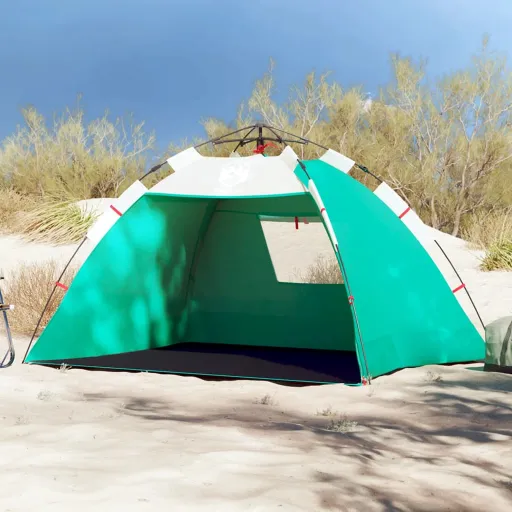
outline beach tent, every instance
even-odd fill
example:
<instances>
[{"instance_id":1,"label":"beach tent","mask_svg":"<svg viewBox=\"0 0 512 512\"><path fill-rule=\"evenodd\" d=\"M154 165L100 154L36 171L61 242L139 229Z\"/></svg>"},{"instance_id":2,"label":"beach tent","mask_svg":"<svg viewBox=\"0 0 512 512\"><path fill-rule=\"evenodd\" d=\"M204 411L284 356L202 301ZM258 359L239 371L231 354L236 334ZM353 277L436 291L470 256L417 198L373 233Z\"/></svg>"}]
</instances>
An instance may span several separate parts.
<instances>
[{"instance_id":1,"label":"beach tent","mask_svg":"<svg viewBox=\"0 0 512 512\"><path fill-rule=\"evenodd\" d=\"M166 161L174 172L149 189L138 180L109 206L87 235L87 243L95 246L66 292L60 307L24 360L28 363L208 375L324 383L359 383L394 370L428 364L483 360L485 343L461 297L465 288L451 268L443 270L434 255L435 242L429 230L403 200L384 182L373 192L349 174L355 169L369 170L337 152L320 146L318 159L301 161L289 144L311 142L271 128L255 124L239 139L226 137L210 141L214 144L256 142L255 154L249 156L203 157L195 147L179 153ZM279 282L275 273L261 225L267 219L292 219L291 230L304 221L322 223L329 237L343 277L343 284L318 284ZM285 147L278 156L265 156L265 148L275 141Z\"/></svg>"},{"instance_id":2,"label":"beach tent","mask_svg":"<svg viewBox=\"0 0 512 512\"><path fill-rule=\"evenodd\" d=\"M512 316L499 318L487 325L485 329L486 347L484 370L487 371L508 373L512 374Z\"/></svg>"}]
</instances>

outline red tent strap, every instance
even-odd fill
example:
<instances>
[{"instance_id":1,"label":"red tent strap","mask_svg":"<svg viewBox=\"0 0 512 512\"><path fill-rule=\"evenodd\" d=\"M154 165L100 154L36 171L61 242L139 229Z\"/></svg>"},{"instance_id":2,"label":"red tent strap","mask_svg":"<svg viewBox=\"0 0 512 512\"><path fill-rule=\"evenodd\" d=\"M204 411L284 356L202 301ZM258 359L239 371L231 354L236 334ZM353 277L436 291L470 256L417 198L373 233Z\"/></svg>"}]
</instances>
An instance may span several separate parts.
<instances>
[{"instance_id":1,"label":"red tent strap","mask_svg":"<svg viewBox=\"0 0 512 512\"><path fill-rule=\"evenodd\" d=\"M68 288L65 284L59 282L55 282L56 286L64 290L65 292L66 290L67 292Z\"/></svg>"},{"instance_id":2,"label":"red tent strap","mask_svg":"<svg viewBox=\"0 0 512 512\"><path fill-rule=\"evenodd\" d=\"M276 145L271 142L270 142L263 145L258 145L256 149L252 151L256 154L263 154L265 151L267 147L277 147Z\"/></svg>"},{"instance_id":3,"label":"red tent strap","mask_svg":"<svg viewBox=\"0 0 512 512\"><path fill-rule=\"evenodd\" d=\"M465 284L463 283L457 287L451 291L453 292L451 293L455 293L465 288Z\"/></svg>"},{"instance_id":4,"label":"red tent strap","mask_svg":"<svg viewBox=\"0 0 512 512\"><path fill-rule=\"evenodd\" d=\"M110 206L110 207L117 215L122 216L122 212L118 210L115 206L111 205Z\"/></svg>"},{"instance_id":5,"label":"red tent strap","mask_svg":"<svg viewBox=\"0 0 512 512\"><path fill-rule=\"evenodd\" d=\"M401 219L410 211L411 211L411 207L407 207L399 216L400 220Z\"/></svg>"}]
</instances>

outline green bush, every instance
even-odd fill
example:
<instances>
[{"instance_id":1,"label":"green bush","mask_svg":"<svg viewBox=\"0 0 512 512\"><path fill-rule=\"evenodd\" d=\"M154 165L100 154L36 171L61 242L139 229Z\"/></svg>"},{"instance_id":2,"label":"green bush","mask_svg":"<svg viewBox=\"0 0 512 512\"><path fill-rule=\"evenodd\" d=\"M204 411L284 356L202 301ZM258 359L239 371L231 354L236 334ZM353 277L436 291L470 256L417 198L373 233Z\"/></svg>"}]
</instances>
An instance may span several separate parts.
<instances>
[{"instance_id":1,"label":"green bush","mask_svg":"<svg viewBox=\"0 0 512 512\"><path fill-rule=\"evenodd\" d=\"M68 200L74 200L104 197L116 197L139 176L143 173L146 165L146 158L155 141L154 135L147 136L143 130L143 123L137 124L132 123L127 127L123 119L109 120L108 116L85 123L83 110L79 109L74 111L68 109L49 127L43 116L34 108L23 109L24 126L18 127L16 133L3 141L0 151L0 187L10 189L19 194L40 197L52 196Z\"/></svg>"},{"instance_id":2,"label":"green bush","mask_svg":"<svg viewBox=\"0 0 512 512\"><path fill-rule=\"evenodd\" d=\"M487 271L500 270L508 270L512 271L512 241L501 241L493 244L487 251L481 266L482 269Z\"/></svg>"}]
</instances>

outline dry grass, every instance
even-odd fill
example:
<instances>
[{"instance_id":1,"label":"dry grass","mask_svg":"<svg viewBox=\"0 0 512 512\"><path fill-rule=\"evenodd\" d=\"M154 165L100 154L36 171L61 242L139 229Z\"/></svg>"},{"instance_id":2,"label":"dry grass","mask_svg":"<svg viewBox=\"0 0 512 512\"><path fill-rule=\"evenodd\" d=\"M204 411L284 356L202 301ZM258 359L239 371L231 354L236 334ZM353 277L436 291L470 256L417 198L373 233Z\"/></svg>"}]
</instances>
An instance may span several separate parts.
<instances>
[{"instance_id":1,"label":"dry grass","mask_svg":"<svg viewBox=\"0 0 512 512\"><path fill-rule=\"evenodd\" d=\"M96 219L96 213L82 211L74 201L65 201L49 198L42 199L35 196L23 195L10 188L0 188L0 233L13 233L22 235L27 240L54 244L73 243L81 240Z\"/></svg>"},{"instance_id":2,"label":"dry grass","mask_svg":"<svg viewBox=\"0 0 512 512\"><path fill-rule=\"evenodd\" d=\"M357 421L349 420L346 415L345 415L334 418L331 418L329 425L327 426L327 430L331 432L342 433L348 433L353 431L358 425Z\"/></svg>"},{"instance_id":3,"label":"dry grass","mask_svg":"<svg viewBox=\"0 0 512 512\"><path fill-rule=\"evenodd\" d=\"M318 284L343 284L343 280L340 268L337 260L334 255L328 257L321 255L317 257L314 263L307 268L305 272L296 271L296 275L299 280L305 283Z\"/></svg>"},{"instance_id":4,"label":"dry grass","mask_svg":"<svg viewBox=\"0 0 512 512\"><path fill-rule=\"evenodd\" d=\"M16 230L16 225L18 225L20 212L26 211L36 204L36 200L32 197L23 195L10 188L0 188L0 233L9 233Z\"/></svg>"},{"instance_id":5,"label":"dry grass","mask_svg":"<svg viewBox=\"0 0 512 512\"><path fill-rule=\"evenodd\" d=\"M257 404L273 406L277 405L277 403L274 397L269 394L267 394L262 397L257 399L255 402Z\"/></svg>"},{"instance_id":6,"label":"dry grass","mask_svg":"<svg viewBox=\"0 0 512 512\"><path fill-rule=\"evenodd\" d=\"M480 268L486 271L501 270L512 270L512 208L508 209L486 214L475 214L469 227L464 233L464 237L468 240L473 247L480 249L484 249L486 253Z\"/></svg>"},{"instance_id":7,"label":"dry grass","mask_svg":"<svg viewBox=\"0 0 512 512\"><path fill-rule=\"evenodd\" d=\"M511 241L503 241L495 243L488 249L481 265L482 270L488 271L501 270L507 270L512 271L512 238Z\"/></svg>"},{"instance_id":8,"label":"dry grass","mask_svg":"<svg viewBox=\"0 0 512 512\"><path fill-rule=\"evenodd\" d=\"M326 428L329 432L346 433L353 431L359 424L355 421L349 420L346 415L333 410L331 406L330 406L320 411L317 411L317 415L329 418L329 422Z\"/></svg>"},{"instance_id":9,"label":"dry grass","mask_svg":"<svg viewBox=\"0 0 512 512\"><path fill-rule=\"evenodd\" d=\"M50 123L34 107L22 110L24 122L12 135L3 140L0 146L0 186L12 188L21 193L41 197L56 195L63 199L79 198L116 197L144 171L146 159L150 153L155 141L154 135L144 133L144 123L134 123L132 119L110 119L108 115L88 122L82 108L67 109Z\"/></svg>"},{"instance_id":10,"label":"dry grass","mask_svg":"<svg viewBox=\"0 0 512 512\"><path fill-rule=\"evenodd\" d=\"M20 214L16 223L13 227L13 230L21 234L29 241L43 242L55 244L72 243L80 241L85 235L96 219L95 215L91 213L84 213L74 202L68 201L47 200L36 205L29 210Z\"/></svg>"},{"instance_id":11,"label":"dry grass","mask_svg":"<svg viewBox=\"0 0 512 512\"><path fill-rule=\"evenodd\" d=\"M512 208L491 213L480 213L473 215L470 226L463 232L463 238L475 247L481 249L487 249L498 243L512 240Z\"/></svg>"},{"instance_id":12,"label":"dry grass","mask_svg":"<svg viewBox=\"0 0 512 512\"><path fill-rule=\"evenodd\" d=\"M63 269L62 263L51 260L46 262L20 266L10 277L6 282L5 297L8 302L15 305L15 310L9 313L10 328L15 332L21 334L32 334L38 320L59 276ZM57 309L64 295L64 291L58 287L47 309L40 326L40 332L44 328ZM76 268L70 268L60 281L69 286L76 273Z\"/></svg>"}]
</instances>

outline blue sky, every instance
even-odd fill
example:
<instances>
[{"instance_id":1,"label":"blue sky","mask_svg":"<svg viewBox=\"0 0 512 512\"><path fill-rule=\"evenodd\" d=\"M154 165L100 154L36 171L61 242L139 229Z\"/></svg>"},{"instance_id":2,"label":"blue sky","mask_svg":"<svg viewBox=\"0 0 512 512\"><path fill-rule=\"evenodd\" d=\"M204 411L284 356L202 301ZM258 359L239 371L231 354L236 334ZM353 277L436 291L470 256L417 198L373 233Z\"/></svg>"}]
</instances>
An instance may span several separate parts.
<instances>
[{"instance_id":1,"label":"blue sky","mask_svg":"<svg viewBox=\"0 0 512 512\"><path fill-rule=\"evenodd\" d=\"M0 139L11 133L21 121L20 109L30 103L49 116L76 102L77 93L83 95L82 103L90 117L101 115L107 107L114 116L132 113L136 120L145 120L148 130L156 129L159 146L165 148L170 141L201 134L200 119L212 116L232 121L240 101L249 96L255 80L266 71L270 56L276 60L276 76L280 96L285 99L290 84L302 81L308 71L333 71L332 77L345 86L360 84L368 91L375 92L390 79L389 57L392 51L407 56L428 58L430 74L437 76L465 65L479 46L483 33L491 34L491 48L508 54L512 49L512 0L361 0L357 1L327 0L304 1L270 0L46 0L0 0Z\"/></svg>"}]
</instances>

